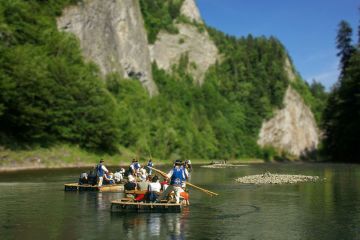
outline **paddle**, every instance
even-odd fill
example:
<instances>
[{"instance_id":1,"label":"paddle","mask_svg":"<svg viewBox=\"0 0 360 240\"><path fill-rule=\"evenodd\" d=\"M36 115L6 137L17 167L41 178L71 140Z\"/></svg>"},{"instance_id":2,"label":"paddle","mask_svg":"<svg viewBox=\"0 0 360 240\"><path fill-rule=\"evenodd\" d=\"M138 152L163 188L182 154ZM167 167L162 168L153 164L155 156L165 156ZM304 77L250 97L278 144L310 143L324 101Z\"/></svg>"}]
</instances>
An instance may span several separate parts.
<instances>
[{"instance_id":1,"label":"paddle","mask_svg":"<svg viewBox=\"0 0 360 240\"><path fill-rule=\"evenodd\" d=\"M188 182L186 182L187 185L199 190L200 190L212 196L218 196L218 194L205 189L197 186ZM158 169L152 167L152 169L160 174L165 178L168 178L167 174Z\"/></svg>"}]
</instances>

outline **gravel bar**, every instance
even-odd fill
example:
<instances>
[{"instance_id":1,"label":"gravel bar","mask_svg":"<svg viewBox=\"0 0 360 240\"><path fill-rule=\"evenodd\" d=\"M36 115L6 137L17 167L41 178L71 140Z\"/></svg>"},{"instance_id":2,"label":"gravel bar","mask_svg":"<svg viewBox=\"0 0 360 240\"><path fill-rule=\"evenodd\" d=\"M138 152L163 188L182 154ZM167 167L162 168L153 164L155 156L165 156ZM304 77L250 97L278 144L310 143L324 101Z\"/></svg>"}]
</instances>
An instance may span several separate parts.
<instances>
[{"instance_id":1,"label":"gravel bar","mask_svg":"<svg viewBox=\"0 0 360 240\"><path fill-rule=\"evenodd\" d=\"M267 172L266 173L258 175L254 175L246 176L235 179L236 182L247 184L292 184L302 182L315 182L319 180L319 177L317 176L294 175L280 174L274 174Z\"/></svg>"}]
</instances>

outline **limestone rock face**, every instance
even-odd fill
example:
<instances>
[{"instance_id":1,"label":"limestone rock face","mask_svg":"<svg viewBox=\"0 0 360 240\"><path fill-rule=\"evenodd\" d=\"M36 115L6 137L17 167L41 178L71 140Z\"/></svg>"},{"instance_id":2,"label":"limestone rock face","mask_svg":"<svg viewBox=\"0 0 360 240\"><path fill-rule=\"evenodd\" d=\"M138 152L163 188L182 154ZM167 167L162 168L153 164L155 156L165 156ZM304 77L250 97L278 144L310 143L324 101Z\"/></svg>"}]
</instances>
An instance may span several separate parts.
<instances>
[{"instance_id":1,"label":"limestone rock face","mask_svg":"<svg viewBox=\"0 0 360 240\"><path fill-rule=\"evenodd\" d=\"M292 66L288 57L286 57L285 60L285 65L284 67L287 74L287 76L290 82L294 82L296 79L296 77L293 71Z\"/></svg>"},{"instance_id":2,"label":"limestone rock face","mask_svg":"<svg viewBox=\"0 0 360 240\"><path fill-rule=\"evenodd\" d=\"M151 60L156 62L159 67L165 70L170 70L173 65L178 63L181 56L187 55L192 67L188 69L194 78L196 83L201 85L203 82L205 74L209 67L215 63L219 55L217 47L210 38L206 30L201 31L195 26L188 24L179 23L175 25L179 29L179 34L171 34L165 31L161 31L158 35L155 43L149 46L151 58ZM187 17L191 20L201 24L202 20L198 9L194 0L185 0L181 8L181 14Z\"/></svg>"},{"instance_id":3,"label":"limestone rock face","mask_svg":"<svg viewBox=\"0 0 360 240\"><path fill-rule=\"evenodd\" d=\"M193 20L197 22L202 23L201 15L200 14L196 4L194 0L184 0L183 4L180 10L181 14L187 17L191 20Z\"/></svg>"},{"instance_id":4,"label":"limestone rock face","mask_svg":"<svg viewBox=\"0 0 360 240\"><path fill-rule=\"evenodd\" d=\"M159 33L157 41L153 45L149 46L152 60L156 62L159 67L166 70L170 70L172 65L177 64L181 56L187 54L190 62L193 63L193 67L189 70L198 84L202 84L203 82L204 76L208 68L215 63L218 56L218 50L210 38L207 32L199 32L198 28L194 26L186 24L178 24L176 25L179 30L179 34L172 34L162 31Z\"/></svg>"},{"instance_id":5,"label":"limestone rock face","mask_svg":"<svg viewBox=\"0 0 360 240\"><path fill-rule=\"evenodd\" d=\"M79 38L83 53L86 58L95 62L100 67L101 71L104 75L108 73L116 71L120 73L125 77L133 77L140 80L142 84L148 91L150 95L156 95L158 91L152 77L151 65L147 37L138 0L84 0L76 6L67 7L63 12L63 15L57 19L57 24L59 29L73 33Z\"/></svg>"},{"instance_id":6,"label":"limestone rock face","mask_svg":"<svg viewBox=\"0 0 360 240\"><path fill-rule=\"evenodd\" d=\"M290 153L296 156L302 156L316 149L319 141L319 132L313 115L311 111L297 92L289 86L284 97L284 103L285 107L282 109L277 111L272 119L263 123L259 136L258 143L261 146L272 146L276 148Z\"/></svg>"}]
</instances>

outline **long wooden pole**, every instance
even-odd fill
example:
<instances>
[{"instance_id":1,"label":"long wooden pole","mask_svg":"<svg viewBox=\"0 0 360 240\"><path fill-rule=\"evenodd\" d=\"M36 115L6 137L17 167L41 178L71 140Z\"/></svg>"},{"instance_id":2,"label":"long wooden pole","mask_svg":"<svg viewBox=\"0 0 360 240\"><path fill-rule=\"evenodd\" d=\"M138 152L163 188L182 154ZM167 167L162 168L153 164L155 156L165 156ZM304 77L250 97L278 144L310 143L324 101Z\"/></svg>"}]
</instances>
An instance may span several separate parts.
<instances>
[{"instance_id":1,"label":"long wooden pole","mask_svg":"<svg viewBox=\"0 0 360 240\"><path fill-rule=\"evenodd\" d=\"M186 182L187 185L199 190L200 190L212 196L215 195L213 196L218 196L218 194L205 189L197 186L188 182ZM168 178L167 174L160 170L152 167L152 169L162 175L163 177Z\"/></svg>"},{"instance_id":2,"label":"long wooden pole","mask_svg":"<svg viewBox=\"0 0 360 240\"><path fill-rule=\"evenodd\" d=\"M218 194L210 191L206 189L204 189L189 182L186 182L187 185L200 190L209 194L209 195L213 195L218 196Z\"/></svg>"}]
</instances>

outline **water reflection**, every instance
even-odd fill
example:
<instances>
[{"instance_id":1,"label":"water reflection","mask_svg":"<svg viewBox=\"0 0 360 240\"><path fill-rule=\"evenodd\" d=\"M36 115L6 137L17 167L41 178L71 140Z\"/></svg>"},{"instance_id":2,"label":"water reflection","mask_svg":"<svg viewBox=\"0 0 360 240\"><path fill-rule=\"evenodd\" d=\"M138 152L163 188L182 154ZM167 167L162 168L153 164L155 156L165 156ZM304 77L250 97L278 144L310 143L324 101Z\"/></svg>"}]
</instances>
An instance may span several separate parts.
<instances>
[{"instance_id":1,"label":"water reflection","mask_svg":"<svg viewBox=\"0 0 360 240\"><path fill-rule=\"evenodd\" d=\"M122 224L123 230L122 235L127 239L155 239L164 238L165 235L170 239L177 239L175 240L185 239L185 227L187 223L189 216L189 208L185 208L182 213L153 213L149 214L143 213L139 214L135 213L128 213L124 214L120 213L111 213L111 220L118 223Z\"/></svg>"}]
</instances>

